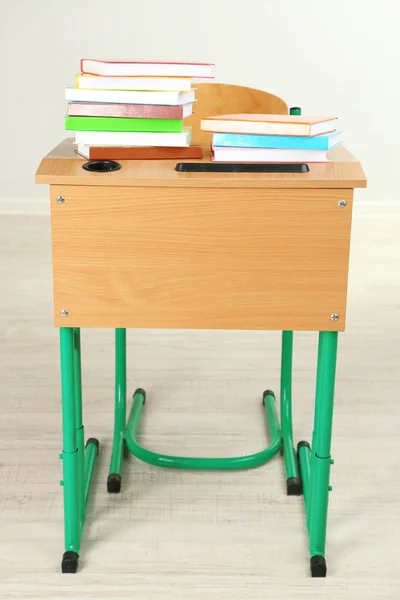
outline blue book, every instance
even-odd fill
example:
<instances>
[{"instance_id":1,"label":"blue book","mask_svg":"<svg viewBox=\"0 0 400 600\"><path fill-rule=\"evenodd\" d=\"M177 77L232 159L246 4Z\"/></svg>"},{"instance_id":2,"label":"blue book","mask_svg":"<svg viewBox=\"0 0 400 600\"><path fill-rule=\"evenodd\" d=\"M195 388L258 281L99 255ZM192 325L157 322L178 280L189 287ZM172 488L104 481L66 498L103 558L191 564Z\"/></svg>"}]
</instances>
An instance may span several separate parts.
<instances>
[{"instance_id":1,"label":"blue book","mask_svg":"<svg viewBox=\"0 0 400 600\"><path fill-rule=\"evenodd\" d=\"M266 135L244 134L218 133L214 133L212 143L214 147L230 147L278 149L315 150L326 151L331 149L341 143L340 137L341 131L335 131L330 133L311 137L297 136L286 136Z\"/></svg>"}]
</instances>

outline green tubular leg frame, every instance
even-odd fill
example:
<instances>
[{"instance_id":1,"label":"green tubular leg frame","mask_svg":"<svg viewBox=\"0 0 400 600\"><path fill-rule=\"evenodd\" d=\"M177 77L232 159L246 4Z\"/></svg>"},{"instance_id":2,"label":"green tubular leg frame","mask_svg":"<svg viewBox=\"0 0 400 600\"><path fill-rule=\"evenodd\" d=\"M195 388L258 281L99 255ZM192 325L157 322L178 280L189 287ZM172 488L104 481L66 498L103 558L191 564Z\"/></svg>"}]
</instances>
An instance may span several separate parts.
<instances>
[{"instance_id":1,"label":"green tubular leg frame","mask_svg":"<svg viewBox=\"0 0 400 600\"><path fill-rule=\"evenodd\" d=\"M259 466L270 460L279 450L281 446L281 435L276 408L275 398L272 392L266 391L263 399L271 443L269 447L255 454L244 456L224 458L202 458L171 456L157 453L144 448L136 441L136 435L141 413L145 399L145 391L140 389L134 392L132 405L125 433L125 438L129 451L139 459L155 466L167 468L208 470L231 470L251 468Z\"/></svg>"},{"instance_id":2,"label":"green tubular leg frame","mask_svg":"<svg viewBox=\"0 0 400 600\"><path fill-rule=\"evenodd\" d=\"M135 391L126 428L126 329L117 329L115 333L116 346L115 385L115 419L113 449L108 482L108 491L120 492L124 442L132 454L141 460L158 467L183 469L226 470L242 469L260 466L272 458L283 446L288 495L304 493L311 560L311 570L312 576L326 576L325 547L331 458L330 453L338 333L334 332L319 332L315 411L312 450L307 442L299 442L298 447L298 461L294 450L292 420L292 373L293 331L282 331L281 384L281 411L282 433L279 426L274 393L269 391L264 393L263 402L269 432L270 444L266 449L252 455L222 458L200 458L165 455L146 449L137 442L136 437L141 414L145 400L145 392L141 388ZM95 455L86 453L86 470ZM85 505L90 486L86 474Z\"/></svg>"},{"instance_id":3,"label":"green tubular leg frame","mask_svg":"<svg viewBox=\"0 0 400 600\"><path fill-rule=\"evenodd\" d=\"M62 393L62 414L63 452L61 456L63 460L64 516L65 550L62 562L62 573L73 573L77 572L82 529L85 521L86 509L94 466L98 451L98 441L93 438L88 440L85 453L83 441L80 341L80 330L75 328L60 328L61 387Z\"/></svg>"},{"instance_id":4,"label":"green tubular leg frame","mask_svg":"<svg viewBox=\"0 0 400 600\"><path fill-rule=\"evenodd\" d=\"M94 467L98 453L98 444L97 440L93 439L89 439L86 445L85 456L85 467L86 477L84 483L83 495L84 499L85 517L89 498L93 472L94 471Z\"/></svg>"},{"instance_id":5,"label":"green tubular leg frame","mask_svg":"<svg viewBox=\"0 0 400 600\"><path fill-rule=\"evenodd\" d=\"M126 329L118 327L115 331L115 412L113 442L112 453L110 465L110 473L107 480L107 490L111 493L117 493L120 491L124 448L124 434L126 422Z\"/></svg>"},{"instance_id":6,"label":"green tubular leg frame","mask_svg":"<svg viewBox=\"0 0 400 600\"><path fill-rule=\"evenodd\" d=\"M301 473L302 483L302 488L306 513L307 515L307 508L309 488L310 478L310 462L311 452L309 444L306 442L300 442L298 445L298 454Z\"/></svg>"},{"instance_id":7,"label":"green tubular leg frame","mask_svg":"<svg viewBox=\"0 0 400 600\"><path fill-rule=\"evenodd\" d=\"M282 331L281 371L280 399L281 417L282 441L287 484L287 495L301 495L301 484L293 440L292 413L292 366L293 344L293 331Z\"/></svg>"},{"instance_id":8,"label":"green tubular leg frame","mask_svg":"<svg viewBox=\"0 0 400 600\"><path fill-rule=\"evenodd\" d=\"M330 452L331 444L335 380L338 338L338 332L319 332L318 357L314 425L311 453L307 443L301 441L298 447L306 508L307 523L311 561L311 572L313 576L324 577L326 573L325 551L329 489L330 467L332 461Z\"/></svg>"},{"instance_id":9,"label":"green tubular leg frame","mask_svg":"<svg viewBox=\"0 0 400 600\"><path fill-rule=\"evenodd\" d=\"M74 358L74 382L75 404L75 416L78 457L78 479L79 483L78 487L79 503L80 526L82 529L85 518L85 505L84 496L85 474L84 430L82 412L82 394L81 371L81 357L80 332L80 328L73 328Z\"/></svg>"},{"instance_id":10,"label":"green tubular leg frame","mask_svg":"<svg viewBox=\"0 0 400 600\"><path fill-rule=\"evenodd\" d=\"M80 548L80 513L79 500L78 459L78 454L76 428L76 420L75 397L73 328L60 328L60 337L61 371L62 399L63 456L64 517L65 537L65 550L78 553Z\"/></svg>"}]
</instances>

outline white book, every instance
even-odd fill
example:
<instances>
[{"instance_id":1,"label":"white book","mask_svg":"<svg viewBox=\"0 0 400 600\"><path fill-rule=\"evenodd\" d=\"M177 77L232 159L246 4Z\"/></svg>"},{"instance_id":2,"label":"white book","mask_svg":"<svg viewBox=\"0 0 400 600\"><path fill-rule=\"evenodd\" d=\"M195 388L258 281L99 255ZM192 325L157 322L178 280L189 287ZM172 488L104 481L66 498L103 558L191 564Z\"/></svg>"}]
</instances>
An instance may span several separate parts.
<instances>
[{"instance_id":1,"label":"white book","mask_svg":"<svg viewBox=\"0 0 400 600\"><path fill-rule=\"evenodd\" d=\"M233 162L250 163L300 163L323 162L328 162L327 151L312 150L274 149L227 147L212 146L212 159L216 162L225 162L229 163Z\"/></svg>"},{"instance_id":2,"label":"white book","mask_svg":"<svg viewBox=\"0 0 400 600\"><path fill-rule=\"evenodd\" d=\"M201 78L211 78L213 75L213 64L205 63L166 62L160 61L156 62L148 61L122 61L106 60L82 59L81 64L81 70L83 73L102 76L145 76L178 77Z\"/></svg>"},{"instance_id":3,"label":"white book","mask_svg":"<svg viewBox=\"0 0 400 600\"><path fill-rule=\"evenodd\" d=\"M109 132L79 131L75 132L75 144L82 144L90 146L96 145L99 146L114 146L118 147L143 146L170 147L185 147L190 145L192 135L192 131L191 127L185 127L181 133L126 132Z\"/></svg>"},{"instance_id":4,"label":"white book","mask_svg":"<svg viewBox=\"0 0 400 600\"><path fill-rule=\"evenodd\" d=\"M77 147L76 152L81 155L88 159L89 159L90 153L90 147L84 144L78 144Z\"/></svg>"},{"instance_id":5,"label":"white book","mask_svg":"<svg viewBox=\"0 0 400 600\"><path fill-rule=\"evenodd\" d=\"M100 89L123 90L181 91L190 91L192 82L192 79L188 78L156 77L108 77L85 75L78 75L76 78L76 87L80 89Z\"/></svg>"},{"instance_id":6,"label":"white book","mask_svg":"<svg viewBox=\"0 0 400 600\"><path fill-rule=\"evenodd\" d=\"M66 88L65 93L65 100L69 102L98 102L109 103L132 104L142 104L163 105L178 106L191 103L195 101L195 94L194 90L185 92L171 91L137 91L115 90L90 90L74 88Z\"/></svg>"}]
</instances>

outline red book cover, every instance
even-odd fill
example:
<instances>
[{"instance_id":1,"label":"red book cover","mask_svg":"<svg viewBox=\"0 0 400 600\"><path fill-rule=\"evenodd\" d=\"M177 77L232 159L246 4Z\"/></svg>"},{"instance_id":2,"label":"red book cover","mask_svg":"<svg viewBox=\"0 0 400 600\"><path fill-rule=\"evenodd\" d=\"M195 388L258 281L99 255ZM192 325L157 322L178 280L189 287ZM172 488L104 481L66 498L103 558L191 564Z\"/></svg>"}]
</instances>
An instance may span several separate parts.
<instances>
[{"instance_id":1,"label":"red book cover","mask_svg":"<svg viewBox=\"0 0 400 600\"><path fill-rule=\"evenodd\" d=\"M188 116L192 113L192 105L172 106L137 104L96 103L82 102L72 102L68 104L68 115L73 116L121 117L132 118L176 119L182 119Z\"/></svg>"},{"instance_id":2,"label":"red book cover","mask_svg":"<svg viewBox=\"0 0 400 600\"><path fill-rule=\"evenodd\" d=\"M203 147L194 145L187 147L103 147L97 146L85 147L81 152L79 146L76 152L90 160L141 160L182 159L203 159Z\"/></svg>"}]
</instances>

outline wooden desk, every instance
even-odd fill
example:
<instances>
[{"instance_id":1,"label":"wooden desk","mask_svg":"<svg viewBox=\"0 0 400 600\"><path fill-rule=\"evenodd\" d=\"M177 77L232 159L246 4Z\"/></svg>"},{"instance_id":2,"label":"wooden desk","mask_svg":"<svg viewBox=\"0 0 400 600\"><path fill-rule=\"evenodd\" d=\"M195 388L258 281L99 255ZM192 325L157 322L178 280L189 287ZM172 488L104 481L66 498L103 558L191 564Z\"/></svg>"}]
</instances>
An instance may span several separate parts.
<instances>
[{"instance_id":1,"label":"wooden desk","mask_svg":"<svg viewBox=\"0 0 400 600\"><path fill-rule=\"evenodd\" d=\"M74 151L71 139L66 140L43 159L36 175L36 182L50 184L54 290L54 323L61 329L66 547L62 571L76 571L81 533L98 443L96 439L89 442L84 459L80 372L80 327L111 327L116 329L116 415L108 491L120 491L124 440L132 454L154 465L178 468L245 468L267 462L283 444L288 494L295 495L304 492L310 541L311 571L314 576L325 576L326 564L324 559L330 461L330 450L337 341L337 332L345 330L353 188L367 186L361 164L342 146L330 152L330 163L310 164L310 172L297 174L261 174L177 173L174 168L177 161L120 161L123 169L110 173L91 173L82 169L83 160ZM269 447L256 455L223 459L200 459L164 456L141 447L134 439L146 393L140 389L135 392L130 416L126 424L126 328L152 328L282 329L281 429L276 417L274 392L267 390L263 396L272 441ZM300 473L293 445L291 403L293 330L319 331L316 407L312 451L306 442L299 443Z\"/></svg>"},{"instance_id":2,"label":"wooden desk","mask_svg":"<svg viewBox=\"0 0 400 600\"><path fill-rule=\"evenodd\" d=\"M68 326L101 327L149 327L238 329L345 330L347 281L353 189L367 184L360 165L342 146L331 152L332 163L310 165L310 172L303 174L211 174L178 173L173 169L177 161L120 161L124 168L113 173L90 173L82 169L83 160L75 154L71 140L66 140L43 160L36 177L37 183L50 183L53 245L55 324L63 327L66 323L60 312L68 310ZM331 314L339 314L338 322L330 321ZM66 200L62 203L56 202L59 195ZM346 207L337 206L344 199Z\"/></svg>"}]
</instances>

